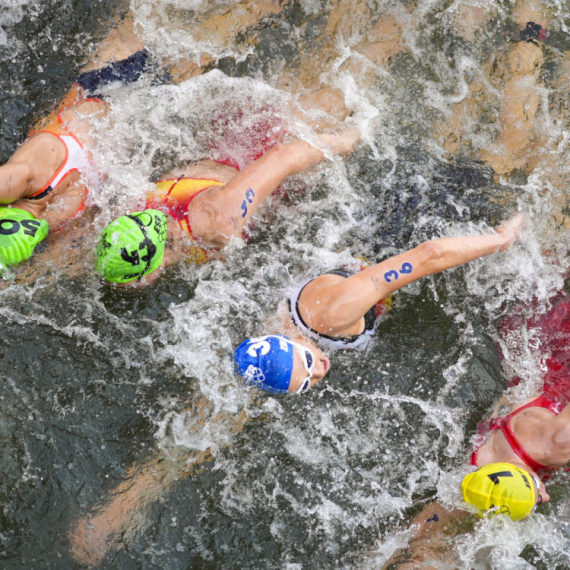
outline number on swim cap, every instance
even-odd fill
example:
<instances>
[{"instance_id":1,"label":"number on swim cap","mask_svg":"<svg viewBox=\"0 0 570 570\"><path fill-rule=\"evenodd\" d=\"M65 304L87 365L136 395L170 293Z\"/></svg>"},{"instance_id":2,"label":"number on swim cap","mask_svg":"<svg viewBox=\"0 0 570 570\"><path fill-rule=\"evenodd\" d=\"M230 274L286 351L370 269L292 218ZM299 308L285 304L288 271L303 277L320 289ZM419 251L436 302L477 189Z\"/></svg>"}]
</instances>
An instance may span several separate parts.
<instances>
[{"instance_id":1,"label":"number on swim cap","mask_svg":"<svg viewBox=\"0 0 570 570\"><path fill-rule=\"evenodd\" d=\"M250 356L254 357L258 357L257 349L261 349L261 356L265 355L269 352L270 348L270 343L266 341L262 340L250 345L248 348L247 352Z\"/></svg>"},{"instance_id":2,"label":"number on swim cap","mask_svg":"<svg viewBox=\"0 0 570 570\"><path fill-rule=\"evenodd\" d=\"M20 223L14 220L10 219L2 219L0 222L0 235L12 235L18 232L20 228ZM13 225L9 228L5 228L4 225L5 223L9 223Z\"/></svg>"},{"instance_id":3,"label":"number on swim cap","mask_svg":"<svg viewBox=\"0 0 570 570\"><path fill-rule=\"evenodd\" d=\"M488 474L489 479L497 486L500 482L500 477L513 477L513 474L509 471L503 471L501 472L497 472L490 474Z\"/></svg>"},{"instance_id":4,"label":"number on swim cap","mask_svg":"<svg viewBox=\"0 0 570 570\"><path fill-rule=\"evenodd\" d=\"M137 250L133 250L129 256L129 254L126 248L121 248L120 254L122 259L128 263L129 263L134 266L139 265L140 263L140 258L139 254Z\"/></svg>"}]
</instances>

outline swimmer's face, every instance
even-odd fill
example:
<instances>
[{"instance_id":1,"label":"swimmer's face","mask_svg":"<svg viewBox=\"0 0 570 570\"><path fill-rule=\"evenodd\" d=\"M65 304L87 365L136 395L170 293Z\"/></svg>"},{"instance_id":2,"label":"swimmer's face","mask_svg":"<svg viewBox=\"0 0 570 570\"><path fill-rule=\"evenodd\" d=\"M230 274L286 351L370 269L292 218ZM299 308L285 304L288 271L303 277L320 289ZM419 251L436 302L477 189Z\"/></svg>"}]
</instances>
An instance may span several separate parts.
<instances>
[{"instance_id":1,"label":"swimmer's face","mask_svg":"<svg viewBox=\"0 0 570 570\"><path fill-rule=\"evenodd\" d=\"M330 368L330 360L317 348L302 337L293 340L309 352L313 361L313 365L311 371L310 386L315 385L326 375ZM293 368L288 392L297 392L309 375L309 373L306 368L304 359L301 353L301 349L295 345L293 355Z\"/></svg>"},{"instance_id":2,"label":"swimmer's face","mask_svg":"<svg viewBox=\"0 0 570 570\"><path fill-rule=\"evenodd\" d=\"M545 486L536 473L528 471L534 484L535 494L535 504L533 512L539 504L545 503L550 501L550 497L546 491Z\"/></svg>"}]
</instances>

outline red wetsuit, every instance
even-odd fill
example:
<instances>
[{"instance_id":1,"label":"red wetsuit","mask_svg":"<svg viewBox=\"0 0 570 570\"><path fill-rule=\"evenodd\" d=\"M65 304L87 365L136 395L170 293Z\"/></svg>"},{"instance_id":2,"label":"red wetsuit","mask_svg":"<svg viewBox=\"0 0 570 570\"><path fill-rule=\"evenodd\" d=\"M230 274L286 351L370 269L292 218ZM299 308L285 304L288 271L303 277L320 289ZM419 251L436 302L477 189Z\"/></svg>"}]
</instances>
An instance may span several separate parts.
<instances>
[{"instance_id":1,"label":"red wetsuit","mask_svg":"<svg viewBox=\"0 0 570 570\"><path fill-rule=\"evenodd\" d=\"M528 330L535 329L538 333L543 349L550 354L545 363L547 370L545 374L543 392L538 398L522 406L504 417L490 419L480 423L478 427L479 434L484 435L498 429L502 431L512 449L528 467L534 471L555 469L552 467L546 466L532 459L519 442L510 426L510 419L524 410L533 407L542 407L558 415L570 401L570 297L564 293L560 293L552 301L552 307L546 314L527 322ZM504 320L501 328L504 335L524 324L523 318L519 315L515 315ZM479 447L472 453L471 464L477 466L477 456Z\"/></svg>"}]
</instances>

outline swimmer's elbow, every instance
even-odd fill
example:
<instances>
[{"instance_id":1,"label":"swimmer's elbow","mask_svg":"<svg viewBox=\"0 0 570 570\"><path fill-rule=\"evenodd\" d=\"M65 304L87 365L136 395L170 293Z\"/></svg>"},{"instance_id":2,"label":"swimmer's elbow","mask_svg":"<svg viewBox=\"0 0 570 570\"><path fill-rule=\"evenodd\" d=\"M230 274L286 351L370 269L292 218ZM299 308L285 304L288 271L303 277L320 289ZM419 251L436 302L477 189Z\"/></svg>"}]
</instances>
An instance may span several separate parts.
<instances>
[{"instance_id":1,"label":"swimmer's elbow","mask_svg":"<svg viewBox=\"0 0 570 570\"><path fill-rule=\"evenodd\" d=\"M217 247L223 247L228 243L233 234L226 235L230 231L229 224L223 219L219 206L215 203L211 201L202 201L198 208L194 208L188 211L188 218L189 224L192 229L193 236L201 241L206 245Z\"/></svg>"},{"instance_id":2,"label":"swimmer's elbow","mask_svg":"<svg viewBox=\"0 0 570 570\"><path fill-rule=\"evenodd\" d=\"M33 171L27 163L10 163L10 162L0 167L0 204L9 204L14 202L19 199L24 197L33 177Z\"/></svg>"},{"instance_id":3,"label":"swimmer's elbow","mask_svg":"<svg viewBox=\"0 0 570 570\"><path fill-rule=\"evenodd\" d=\"M443 249L436 241L429 241L421 244L415 248L415 253L418 255L420 263L420 267L423 271L425 275L433 274L442 270L442 267L445 257Z\"/></svg>"}]
</instances>

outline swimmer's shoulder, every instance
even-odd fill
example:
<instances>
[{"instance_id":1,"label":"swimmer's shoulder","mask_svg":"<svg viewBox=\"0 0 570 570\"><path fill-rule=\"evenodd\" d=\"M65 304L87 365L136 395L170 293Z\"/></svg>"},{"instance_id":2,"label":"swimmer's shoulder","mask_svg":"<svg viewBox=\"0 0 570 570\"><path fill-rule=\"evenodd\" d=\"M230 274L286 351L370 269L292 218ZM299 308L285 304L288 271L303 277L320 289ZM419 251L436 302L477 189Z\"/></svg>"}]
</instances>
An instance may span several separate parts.
<instances>
[{"instance_id":1,"label":"swimmer's shoulder","mask_svg":"<svg viewBox=\"0 0 570 570\"><path fill-rule=\"evenodd\" d=\"M345 277L339 275L329 274L322 274L307 283L303 288L299 296L299 306L301 314L304 318L308 318L308 310L318 320L320 314L325 312L331 301L334 300L334 286L345 281Z\"/></svg>"},{"instance_id":2,"label":"swimmer's shoulder","mask_svg":"<svg viewBox=\"0 0 570 570\"><path fill-rule=\"evenodd\" d=\"M325 289L332 286L336 285L345 281L347 277L335 274L325 273L316 277L307 283L303 290L303 296L308 295L317 292L321 292Z\"/></svg>"}]
</instances>

